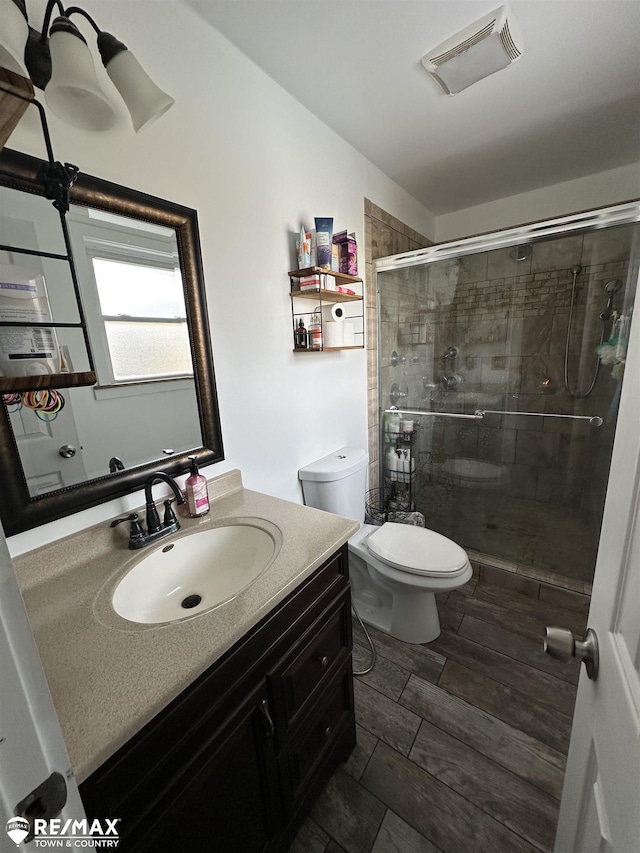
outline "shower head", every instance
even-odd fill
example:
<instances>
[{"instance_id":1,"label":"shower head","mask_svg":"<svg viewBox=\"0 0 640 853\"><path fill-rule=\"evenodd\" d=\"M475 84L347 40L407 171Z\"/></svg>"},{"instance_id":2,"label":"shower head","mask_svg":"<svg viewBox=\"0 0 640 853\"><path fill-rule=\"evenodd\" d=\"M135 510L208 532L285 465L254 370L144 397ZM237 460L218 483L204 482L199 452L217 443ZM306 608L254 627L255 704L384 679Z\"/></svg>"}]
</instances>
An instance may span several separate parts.
<instances>
[{"instance_id":1,"label":"shower head","mask_svg":"<svg viewBox=\"0 0 640 853\"><path fill-rule=\"evenodd\" d=\"M604 290L608 297L606 308L599 316L601 320L605 321L609 320L612 314L611 307L615 293L621 288L622 284L619 280L609 280L604 286Z\"/></svg>"}]
</instances>

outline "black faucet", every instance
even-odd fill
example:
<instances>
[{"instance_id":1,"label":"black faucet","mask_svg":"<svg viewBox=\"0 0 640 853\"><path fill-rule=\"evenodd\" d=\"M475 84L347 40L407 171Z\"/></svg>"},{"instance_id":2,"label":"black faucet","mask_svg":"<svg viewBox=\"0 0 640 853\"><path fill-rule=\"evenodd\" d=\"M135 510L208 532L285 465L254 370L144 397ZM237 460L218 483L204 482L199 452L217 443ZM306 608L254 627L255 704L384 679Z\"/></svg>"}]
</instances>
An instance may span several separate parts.
<instances>
[{"instance_id":1,"label":"black faucet","mask_svg":"<svg viewBox=\"0 0 640 853\"><path fill-rule=\"evenodd\" d=\"M124 470L125 468L124 464L120 458L114 455L109 461L109 469L110 473L114 473L121 470Z\"/></svg>"},{"instance_id":2,"label":"black faucet","mask_svg":"<svg viewBox=\"0 0 640 853\"><path fill-rule=\"evenodd\" d=\"M160 471L150 475L145 482L145 490L147 533L145 533L138 519L138 514L134 513L111 522L110 526L114 527L122 522L131 521L129 544L129 549L138 549L179 529L180 524L172 508L174 501L181 505L186 503L185 495L172 477L164 472ZM159 518L158 512L152 497L152 487L157 482L165 482L170 486L175 495L175 499L169 499L164 501L165 512L162 524Z\"/></svg>"},{"instance_id":3,"label":"black faucet","mask_svg":"<svg viewBox=\"0 0 640 853\"><path fill-rule=\"evenodd\" d=\"M170 486L175 495L175 499L178 504L185 504L186 500L185 495L172 477L164 472L158 471L149 476L145 483L146 518L148 531L149 535L155 533L163 529L163 525L160 522L158 512L152 497L152 487L157 482L165 482ZM165 501L165 516L169 515L171 524L175 518L175 523L179 525L171 508L172 501Z\"/></svg>"}]
</instances>

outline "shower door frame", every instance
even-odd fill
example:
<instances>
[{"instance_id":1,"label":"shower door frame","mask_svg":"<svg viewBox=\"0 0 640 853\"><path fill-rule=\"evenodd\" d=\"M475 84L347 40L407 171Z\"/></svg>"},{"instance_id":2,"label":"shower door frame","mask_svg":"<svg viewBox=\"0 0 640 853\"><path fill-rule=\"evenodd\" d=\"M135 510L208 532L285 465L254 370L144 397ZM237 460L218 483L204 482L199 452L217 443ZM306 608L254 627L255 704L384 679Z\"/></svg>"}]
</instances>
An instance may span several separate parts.
<instances>
[{"instance_id":1,"label":"shower door frame","mask_svg":"<svg viewBox=\"0 0 640 853\"><path fill-rule=\"evenodd\" d=\"M534 243L554 237L558 238L574 233L583 233L640 222L640 198L626 202L514 227L472 236L374 260L373 265L377 321L377 346L376 351L377 371L378 451L378 476L380 485L384 484L384 411L390 407L383 405L380 348L382 338L381 329L380 290L378 280L379 273L417 267L502 248L507 248L526 243Z\"/></svg>"},{"instance_id":2,"label":"shower door frame","mask_svg":"<svg viewBox=\"0 0 640 853\"><path fill-rule=\"evenodd\" d=\"M476 235L458 240L435 244L429 247L374 260L373 265L376 277L379 272L402 269L447 259L454 259L468 255L502 248L506 248L523 243L532 243L554 236L561 236L580 231L598 230L616 225L632 224L640 221L640 199L611 206L515 227ZM379 294L376 279L376 294Z\"/></svg>"}]
</instances>

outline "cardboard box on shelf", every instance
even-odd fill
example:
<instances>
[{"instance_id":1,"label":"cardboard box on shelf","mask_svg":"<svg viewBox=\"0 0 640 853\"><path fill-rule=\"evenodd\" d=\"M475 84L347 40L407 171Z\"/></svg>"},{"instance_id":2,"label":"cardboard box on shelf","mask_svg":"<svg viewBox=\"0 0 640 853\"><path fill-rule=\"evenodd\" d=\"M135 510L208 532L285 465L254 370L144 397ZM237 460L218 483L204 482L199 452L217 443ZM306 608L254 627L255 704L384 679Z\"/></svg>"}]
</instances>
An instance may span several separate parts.
<instances>
[{"instance_id":1,"label":"cardboard box on shelf","mask_svg":"<svg viewBox=\"0 0 640 853\"><path fill-rule=\"evenodd\" d=\"M299 279L299 286L301 291L316 290L322 289L325 290L336 290L336 284L335 277L330 274L319 273L307 276L304 276Z\"/></svg>"},{"instance_id":2,"label":"cardboard box on shelf","mask_svg":"<svg viewBox=\"0 0 640 853\"><path fill-rule=\"evenodd\" d=\"M333 243L338 246L339 254L339 272L350 275L358 276L357 251L357 246L355 237L355 233L348 234L346 230L334 235L333 239Z\"/></svg>"},{"instance_id":3,"label":"cardboard box on shelf","mask_svg":"<svg viewBox=\"0 0 640 853\"><path fill-rule=\"evenodd\" d=\"M304 276L300 277L299 282L299 288L301 291L312 290L319 290L321 285L321 278L319 274L313 274L315 275Z\"/></svg>"}]
</instances>

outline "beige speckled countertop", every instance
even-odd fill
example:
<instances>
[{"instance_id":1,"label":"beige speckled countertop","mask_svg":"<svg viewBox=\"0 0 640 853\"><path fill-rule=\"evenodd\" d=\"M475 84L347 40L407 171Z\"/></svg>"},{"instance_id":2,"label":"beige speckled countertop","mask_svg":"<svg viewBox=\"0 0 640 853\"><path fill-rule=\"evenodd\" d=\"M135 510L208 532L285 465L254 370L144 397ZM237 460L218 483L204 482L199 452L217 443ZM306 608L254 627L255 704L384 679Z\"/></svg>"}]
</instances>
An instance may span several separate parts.
<instances>
[{"instance_id":1,"label":"beige speckled countertop","mask_svg":"<svg viewBox=\"0 0 640 853\"><path fill-rule=\"evenodd\" d=\"M155 545L139 551L128 550L128 524L111 529L108 521L14 559L14 564L77 781L83 781L308 576L358 529L356 522L244 489L238 470L209 481L211 512L202 519L179 518L183 529L160 542L167 543L192 532L224 523L224 519L266 519L282 531L282 546L274 561L249 588L227 603L186 621L147 626L130 622L104 607L121 577Z\"/></svg>"}]
</instances>

